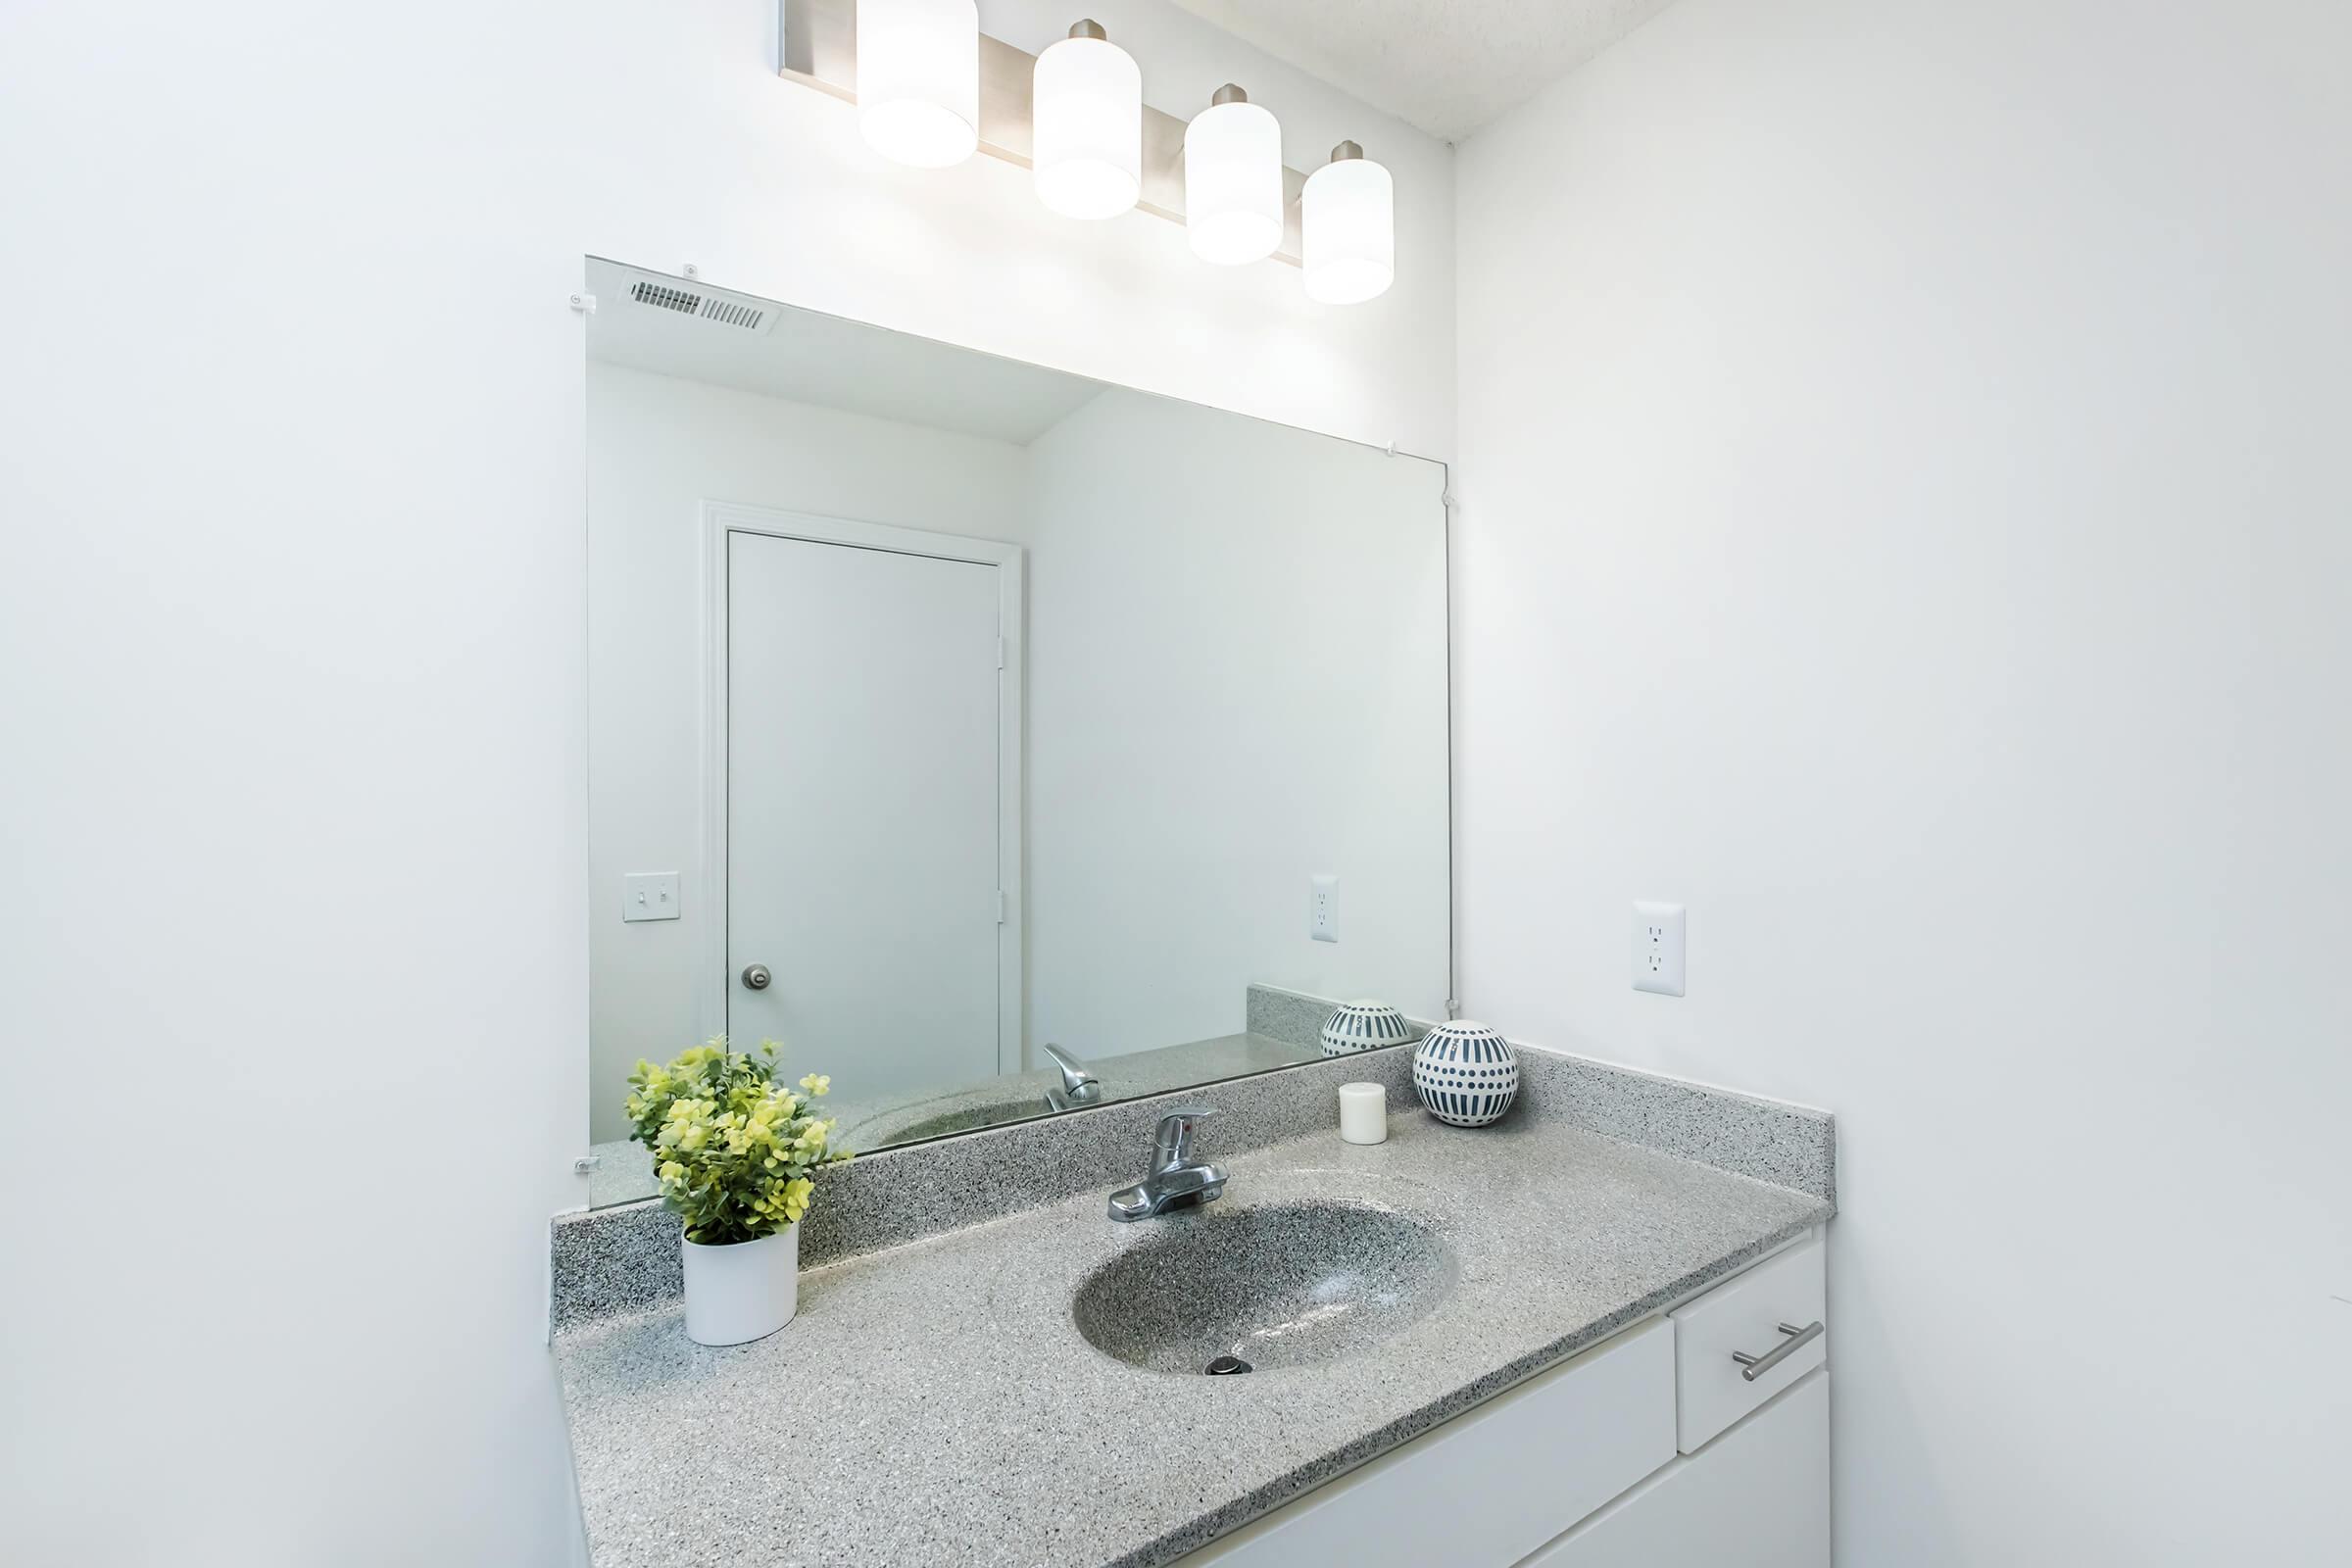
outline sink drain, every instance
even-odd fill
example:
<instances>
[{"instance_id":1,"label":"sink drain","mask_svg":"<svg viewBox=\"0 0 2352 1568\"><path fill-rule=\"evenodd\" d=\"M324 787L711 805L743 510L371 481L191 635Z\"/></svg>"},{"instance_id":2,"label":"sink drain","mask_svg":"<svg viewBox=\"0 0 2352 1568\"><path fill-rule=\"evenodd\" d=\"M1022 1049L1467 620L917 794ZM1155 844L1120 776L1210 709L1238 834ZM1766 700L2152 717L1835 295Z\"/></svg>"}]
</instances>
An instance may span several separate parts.
<instances>
[{"instance_id":1,"label":"sink drain","mask_svg":"<svg viewBox=\"0 0 2352 1568\"><path fill-rule=\"evenodd\" d=\"M1215 1376L1250 1373L1253 1370L1250 1363L1235 1355L1225 1354L1212 1359L1204 1369L1206 1375Z\"/></svg>"}]
</instances>

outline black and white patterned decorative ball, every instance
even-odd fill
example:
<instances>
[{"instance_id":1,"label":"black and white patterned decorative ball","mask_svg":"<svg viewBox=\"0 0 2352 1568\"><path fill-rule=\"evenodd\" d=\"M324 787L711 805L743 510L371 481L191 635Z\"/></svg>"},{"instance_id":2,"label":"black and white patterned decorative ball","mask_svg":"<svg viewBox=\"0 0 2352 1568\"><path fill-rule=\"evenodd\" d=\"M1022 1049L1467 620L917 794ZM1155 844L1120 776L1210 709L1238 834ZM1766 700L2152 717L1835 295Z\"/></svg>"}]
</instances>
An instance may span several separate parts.
<instances>
[{"instance_id":1,"label":"black and white patterned decorative ball","mask_svg":"<svg viewBox=\"0 0 2352 1568\"><path fill-rule=\"evenodd\" d=\"M1434 1118L1456 1126L1479 1127L1497 1121L1510 1108L1519 1086L1520 1070L1512 1047L1497 1031L1477 1022L1455 1021L1436 1026L1425 1036L1413 1054L1412 1078L1419 1100Z\"/></svg>"}]
</instances>

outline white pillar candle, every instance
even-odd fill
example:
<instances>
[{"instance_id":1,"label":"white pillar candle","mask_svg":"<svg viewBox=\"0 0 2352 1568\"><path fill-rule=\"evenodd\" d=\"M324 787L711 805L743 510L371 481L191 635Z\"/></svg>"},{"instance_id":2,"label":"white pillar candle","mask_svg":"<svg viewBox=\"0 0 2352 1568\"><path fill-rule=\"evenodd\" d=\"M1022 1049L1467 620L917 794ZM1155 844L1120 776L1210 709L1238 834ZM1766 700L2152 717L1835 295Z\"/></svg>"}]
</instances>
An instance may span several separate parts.
<instances>
[{"instance_id":1,"label":"white pillar candle","mask_svg":"<svg viewBox=\"0 0 2352 1568\"><path fill-rule=\"evenodd\" d=\"M1339 1092L1341 1137L1345 1142L1361 1145L1375 1145L1385 1142L1387 1135L1386 1087L1377 1083L1355 1082L1340 1085Z\"/></svg>"}]
</instances>

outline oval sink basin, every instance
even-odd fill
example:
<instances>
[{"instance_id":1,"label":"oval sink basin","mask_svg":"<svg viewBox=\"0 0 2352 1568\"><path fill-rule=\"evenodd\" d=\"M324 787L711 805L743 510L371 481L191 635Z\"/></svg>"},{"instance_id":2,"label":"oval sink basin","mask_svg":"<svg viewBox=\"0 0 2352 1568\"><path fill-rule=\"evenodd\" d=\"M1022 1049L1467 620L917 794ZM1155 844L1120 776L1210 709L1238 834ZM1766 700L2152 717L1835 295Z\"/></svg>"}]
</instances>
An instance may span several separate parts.
<instances>
[{"instance_id":1,"label":"oval sink basin","mask_svg":"<svg viewBox=\"0 0 2352 1568\"><path fill-rule=\"evenodd\" d=\"M1084 1339L1115 1358L1150 1370L1199 1375L1231 1356L1258 1371L1333 1360L1370 1348L1416 1321L1447 1295L1455 1275L1451 1254L1433 1233L1408 1218L1385 1210L1331 1201L1222 1209L1213 1207L1138 1222L1152 1232L1082 1281L1073 1300L1073 1319Z\"/></svg>"}]
</instances>

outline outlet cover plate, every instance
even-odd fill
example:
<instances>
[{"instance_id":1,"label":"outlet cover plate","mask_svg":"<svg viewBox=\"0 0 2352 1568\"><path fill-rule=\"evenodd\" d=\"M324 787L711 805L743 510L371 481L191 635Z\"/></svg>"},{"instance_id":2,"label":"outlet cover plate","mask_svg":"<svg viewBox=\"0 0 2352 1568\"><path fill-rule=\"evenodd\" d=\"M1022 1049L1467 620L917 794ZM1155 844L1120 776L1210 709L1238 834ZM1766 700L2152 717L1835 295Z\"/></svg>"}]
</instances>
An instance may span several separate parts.
<instances>
[{"instance_id":1,"label":"outlet cover plate","mask_svg":"<svg viewBox=\"0 0 2352 1568\"><path fill-rule=\"evenodd\" d=\"M1337 875L1314 875L1311 880L1309 936L1313 941L1336 944L1339 940L1337 929Z\"/></svg>"},{"instance_id":2,"label":"outlet cover plate","mask_svg":"<svg viewBox=\"0 0 2352 1568\"><path fill-rule=\"evenodd\" d=\"M1639 900L1635 903L1632 932L1632 981L1634 990L1675 997L1686 995L1686 917L1684 906Z\"/></svg>"}]
</instances>

